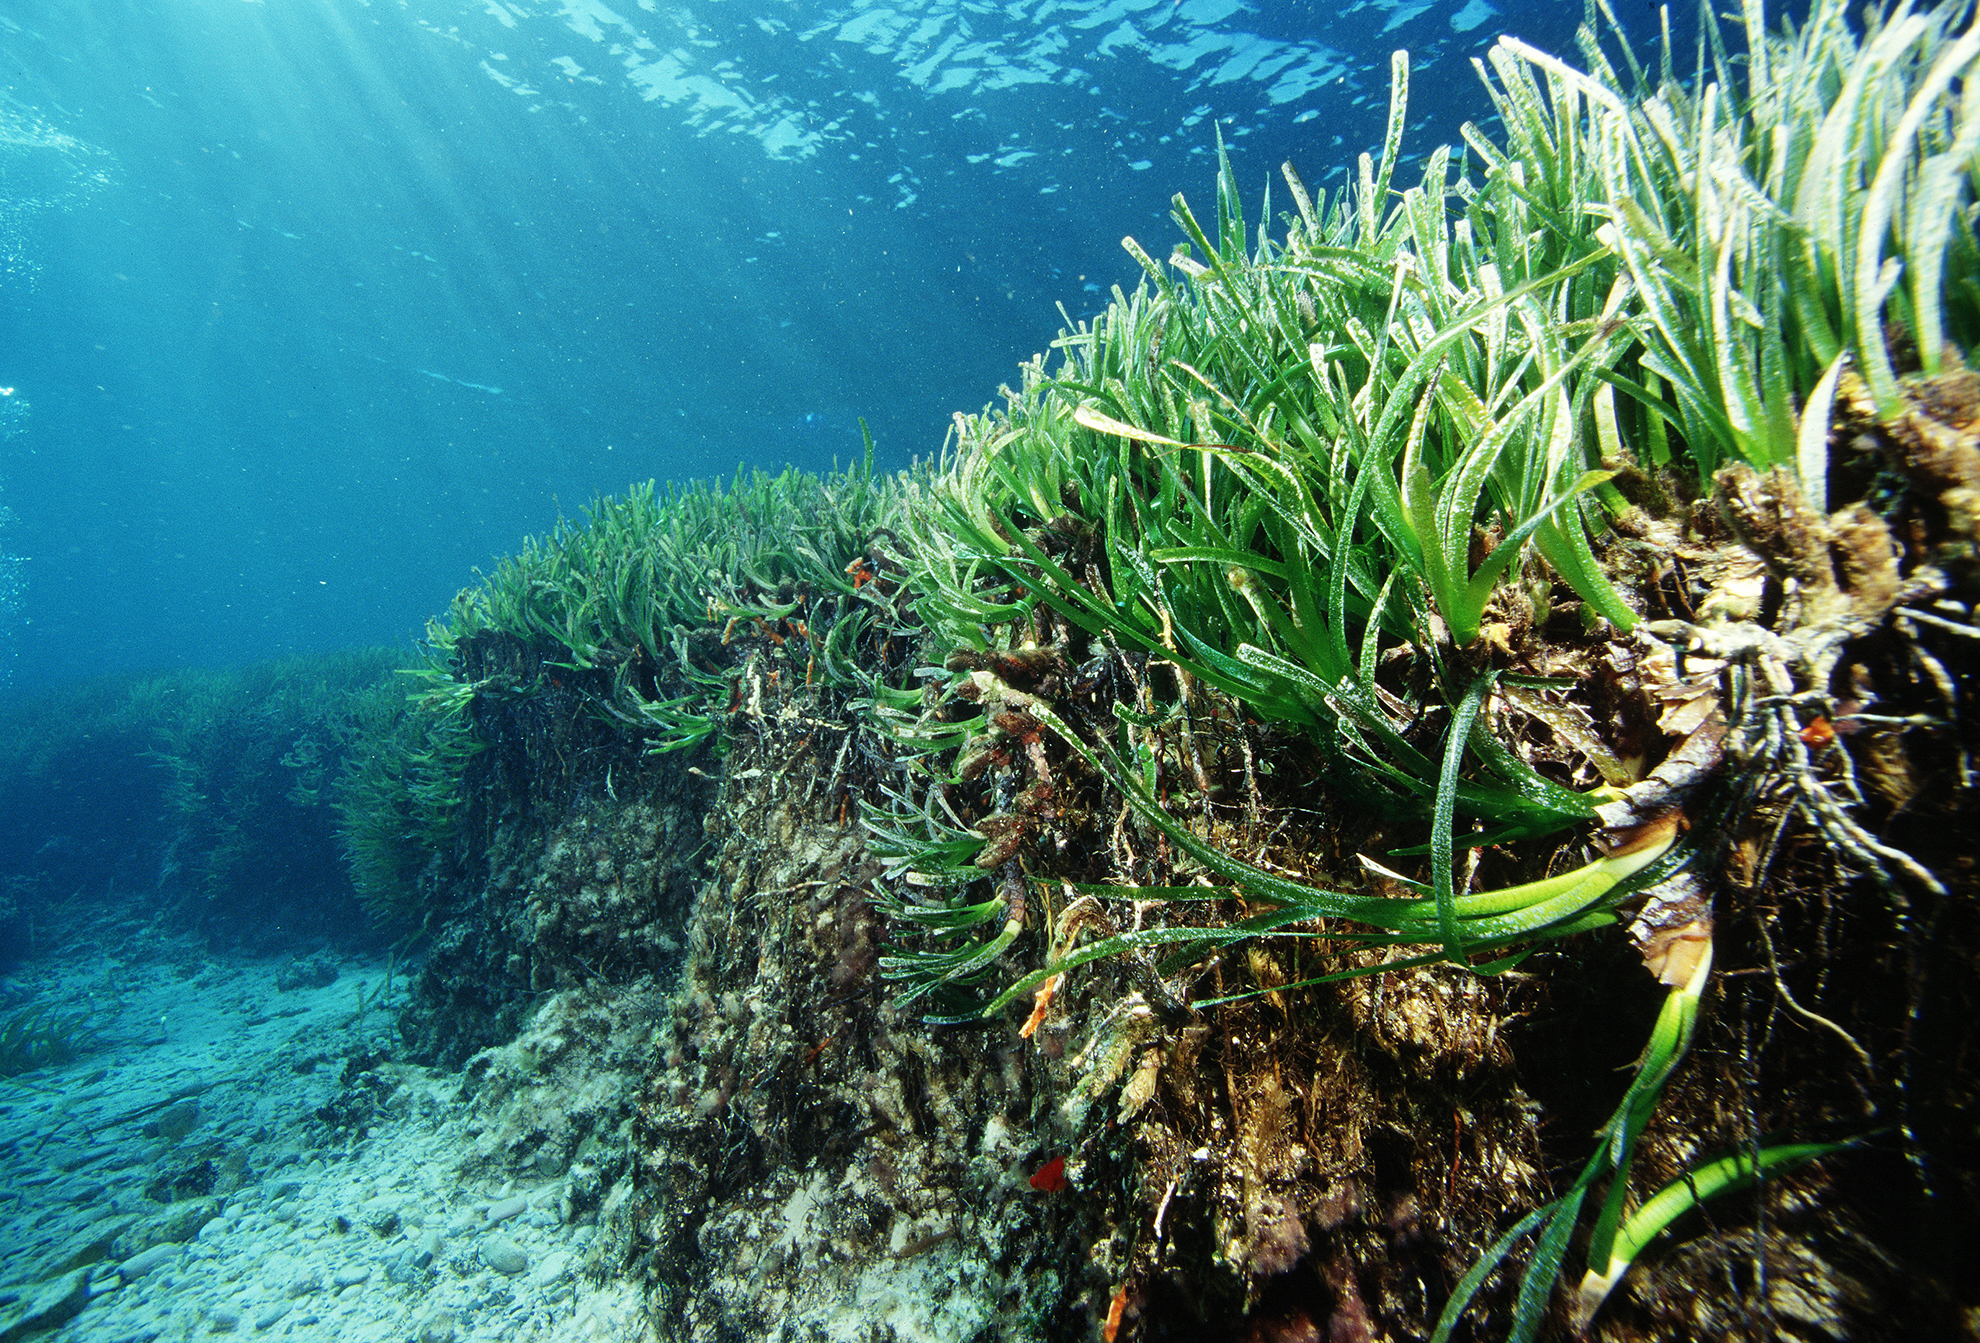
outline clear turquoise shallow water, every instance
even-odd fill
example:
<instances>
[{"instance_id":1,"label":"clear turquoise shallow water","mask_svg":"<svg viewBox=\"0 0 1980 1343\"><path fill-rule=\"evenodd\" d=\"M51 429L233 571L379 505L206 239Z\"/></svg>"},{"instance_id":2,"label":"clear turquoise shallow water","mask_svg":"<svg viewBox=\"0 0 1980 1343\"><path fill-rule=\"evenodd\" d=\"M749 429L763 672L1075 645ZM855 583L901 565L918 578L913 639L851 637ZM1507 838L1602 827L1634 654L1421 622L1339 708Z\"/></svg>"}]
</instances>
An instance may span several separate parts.
<instances>
[{"instance_id":1,"label":"clear turquoise shallow water","mask_svg":"<svg viewBox=\"0 0 1980 1343\"><path fill-rule=\"evenodd\" d=\"M1056 304L1081 317L1136 277L1122 234L1167 253L1173 191L1208 205L1217 127L1256 202L1288 158L1312 187L1337 187L1382 130L1390 50L1413 52L1412 149L1423 152L1486 108L1468 61L1504 30L1567 52L1580 4L1499 0L1257 0L1011 0L1007 3L573 0L17 0L0 22L0 375L3 445L0 586L0 657L15 688L102 671L250 659L408 637L489 559L625 483L792 464L818 469L856 453L864 416L887 467L938 451L952 410L978 408L1061 324ZM1639 4L1621 15L1647 35L1653 10Z\"/></svg>"}]
</instances>

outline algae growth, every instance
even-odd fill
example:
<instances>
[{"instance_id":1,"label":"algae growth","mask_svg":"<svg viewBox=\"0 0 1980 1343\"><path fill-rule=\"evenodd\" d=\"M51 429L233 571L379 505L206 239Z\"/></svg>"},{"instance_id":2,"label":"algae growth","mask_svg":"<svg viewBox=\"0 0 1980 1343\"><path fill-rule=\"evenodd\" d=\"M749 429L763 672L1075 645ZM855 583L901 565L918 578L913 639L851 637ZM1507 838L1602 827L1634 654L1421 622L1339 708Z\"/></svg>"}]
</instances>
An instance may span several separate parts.
<instances>
[{"instance_id":1,"label":"algae growth","mask_svg":"<svg viewBox=\"0 0 1980 1343\"><path fill-rule=\"evenodd\" d=\"M1175 200L1183 242L1163 261L1128 239L1146 278L957 428L941 461L904 476L742 477L724 490L635 491L505 563L434 629L434 686L483 750L462 759L456 889L481 892L426 971L460 1038L499 1031L515 995L664 976L685 942L684 975L647 1070L616 1246L651 1282L662 1337L715 1337L798 1318L828 1337L1269 1337L1902 1335L1951 1327L1969 1309L1973 1155L1957 1119L1974 1086L1959 1057L1975 935L1965 853L1973 544L1976 114L1968 83L1980 42L1957 6L1850 25L1822 3L1799 29L1770 33L1749 5L1737 59L1709 32L1698 71L1648 70L1585 29L1580 69L1507 38L1484 72L1502 127L1402 169L1408 61L1397 57L1388 142L1349 191L1315 199L1288 165L1285 214L1252 230L1227 163L1209 215ZM698 890L685 853L698 815L713 845Z\"/></svg>"}]
</instances>

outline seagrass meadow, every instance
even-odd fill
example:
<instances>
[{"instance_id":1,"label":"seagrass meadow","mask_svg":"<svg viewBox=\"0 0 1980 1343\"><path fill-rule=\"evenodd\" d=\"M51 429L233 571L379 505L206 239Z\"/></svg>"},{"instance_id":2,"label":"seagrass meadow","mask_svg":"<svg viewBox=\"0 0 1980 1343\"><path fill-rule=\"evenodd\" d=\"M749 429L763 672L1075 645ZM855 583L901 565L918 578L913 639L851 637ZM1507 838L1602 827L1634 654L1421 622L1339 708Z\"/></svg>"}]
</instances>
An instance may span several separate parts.
<instances>
[{"instance_id":1,"label":"seagrass meadow","mask_svg":"<svg viewBox=\"0 0 1980 1343\"><path fill-rule=\"evenodd\" d=\"M366 876L345 874L339 850L351 848L351 823L383 814L361 783L385 759L402 769L407 752L392 734L422 729L427 719L405 699L404 649L373 648L224 669L106 677L12 702L0 714L0 847L9 867L0 887L0 964L8 967L77 935L103 938L151 921L217 946L268 951L299 937L347 937L353 945L381 944L390 934L368 928L355 894ZM68 1011L27 1009L16 1021L59 1022ZM428 862L436 835L405 850ZM348 817L339 802L359 799L359 814Z\"/></svg>"},{"instance_id":2,"label":"seagrass meadow","mask_svg":"<svg viewBox=\"0 0 1980 1343\"><path fill-rule=\"evenodd\" d=\"M1493 116L1406 160L1409 59L1396 55L1387 141L1338 195L1312 194L1292 165L1258 203L1225 162L1207 207L1177 197L1171 254L1126 239L1144 280L1028 363L989 409L956 418L940 457L894 477L871 467L630 490L505 559L433 622L415 694L344 777L344 834L365 904L419 949L406 1049L534 1101L498 1144L518 1172L592 1172L593 1269L645 1281L653 1336L670 1339L1912 1339L1980 1336L1980 881L1972 765L1979 597L1980 35L1969 3L1850 16L1831 0L1772 28L1756 2L1701 29L1691 68L1631 46L1598 4L1571 59L1503 38L1479 69Z\"/></svg>"}]
</instances>

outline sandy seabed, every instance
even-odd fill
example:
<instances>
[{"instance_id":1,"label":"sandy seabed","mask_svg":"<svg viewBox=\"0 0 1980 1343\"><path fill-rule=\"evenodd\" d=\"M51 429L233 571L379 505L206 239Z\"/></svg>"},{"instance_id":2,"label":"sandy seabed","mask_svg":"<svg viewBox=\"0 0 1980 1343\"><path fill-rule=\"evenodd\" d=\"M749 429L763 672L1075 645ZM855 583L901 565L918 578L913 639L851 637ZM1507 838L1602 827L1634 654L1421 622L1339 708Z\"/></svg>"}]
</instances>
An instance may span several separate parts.
<instances>
[{"instance_id":1,"label":"sandy seabed","mask_svg":"<svg viewBox=\"0 0 1980 1343\"><path fill-rule=\"evenodd\" d=\"M304 1340L584 1340L638 1335L639 1292L625 1283L594 1284L580 1268L596 1228L573 1206L567 1173L530 1181L473 1174L477 1120L460 1075L381 1061L391 1027L386 962L317 957L230 962L160 939L145 960L96 955L28 964L6 984L8 995L84 1022L84 1045L73 1059L0 1080L0 1319L0 1337L120 1343L226 1336Z\"/></svg>"}]
</instances>

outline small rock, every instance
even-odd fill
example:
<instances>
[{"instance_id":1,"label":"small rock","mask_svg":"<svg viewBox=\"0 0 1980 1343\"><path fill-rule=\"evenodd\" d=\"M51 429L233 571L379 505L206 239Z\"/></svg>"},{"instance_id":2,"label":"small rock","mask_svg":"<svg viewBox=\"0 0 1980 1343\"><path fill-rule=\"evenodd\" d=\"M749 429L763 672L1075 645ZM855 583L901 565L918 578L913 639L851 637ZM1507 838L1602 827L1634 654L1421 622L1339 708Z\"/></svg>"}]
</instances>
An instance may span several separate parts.
<instances>
[{"instance_id":1,"label":"small rock","mask_svg":"<svg viewBox=\"0 0 1980 1343\"><path fill-rule=\"evenodd\" d=\"M254 1325L257 1330L265 1330L277 1323L290 1311L290 1305L284 1302L267 1305L254 1316Z\"/></svg>"},{"instance_id":2,"label":"small rock","mask_svg":"<svg viewBox=\"0 0 1980 1343\"><path fill-rule=\"evenodd\" d=\"M323 1283L320 1274L314 1270L304 1270L291 1279L286 1285L284 1289L289 1298L294 1299L313 1294L322 1290Z\"/></svg>"},{"instance_id":3,"label":"small rock","mask_svg":"<svg viewBox=\"0 0 1980 1343\"><path fill-rule=\"evenodd\" d=\"M73 1205L91 1205L100 1201L107 1187L100 1181L84 1179L68 1181L55 1192L55 1196Z\"/></svg>"},{"instance_id":4,"label":"small rock","mask_svg":"<svg viewBox=\"0 0 1980 1343\"><path fill-rule=\"evenodd\" d=\"M24 1295L0 1307L0 1340L11 1341L58 1325L79 1314L90 1299L89 1285L91 1270L85 1266L24 1291Z\"/></svg>"},{"instance_id":5,"label":"small rock","mask_svg":"<svg viewBox=\"0 0 1980 1343\"><path fill-rule=\"evenodd\" d=\"M506 1275L520 1274L528 1268L528 1255L513 1242L504 1238L496 1237L482 1243L479 1254L487 1266Z\"/></svg>"},{"instance_id":6,"label":"small rock","mask_svg":"<svg viewBox=\"0 0 1980 1343\"><path fill-rule=\"evenodd\" d=\"M307 959L297 958L276 974L276 987L284 991L326 987L338 978L339 970L335 960L326 955L321 954Z\"/></svg>"},{"instance_id":7,"label":"small rock","mask_svg":"<svg viewBox=\"0 0 1980 1343\"><path fill-rule=\"evenodd\" d=\"M456 1336L456 1325L452 1317L445 1313L439 1313L427 1319L421 1326L418 1336L419 1343L452 1343Z\"/></svg>"},{"instance_id":8,"label":"small rock","mask_svg":"<svg viewBox=\"0 0 1980 1343\"><path fill-rule=\"evenodd\" d=\"M166 1243L154 1246L125 1260L117 1266L117 1273L123 1282L128 1283L142 1277L164 1264L176 1258L182 1252L178 1244Z\"/></svg>"},{"instance_id":9,"label":"small rock","mask_svg":"<svg viewBox=\"0 0 1980 1343\"><path fill-rule=\"evenodd\" d=\"M570 1251L558 1250L546 1255L532 1275L532 1281L539 1286L548 1286L563 1278L569 1272L571 1261Z\"/></svg>"},{"instance_id":10,"label":"small rock","mask_svg":"<svg viewBox=\"0 0 1980 1343\"><path fill-rule=\"evenodd\" d=\"M97 1262L107 1255L115 1239L138 1220L135 1214L118 1214L97 1221L68 1237L48 1257L47 1268L41 1276L66 1271Z\"/></svg>"},{"instance_id":11,"label":"small rock","mask_svg":"<svg viewBox=\"0 0 1980 1343\"><path fill-rule=\"evenodd\" d=\"M333 1282L339 1289L363 1283L371 1276L371 1267L362 1265L354 1265L337 1270L333 1275Z\"/></svg>"},{"instance_id":12,"label":"small rock","mask_svg":"<svg viewBox=\"0 0 1980 1343\"><path fill-rule=\"evenodd\" d=\"M229 1333L238 1329L241 1317L239 1312L229 1307L217 1306L210 1309L208 1313L210 1333Z\"/></svg>"},{"instance_id":13,"label":"small rock","mask_svg":"<svg viewBox=\"0 0 1980 1343\"><path fill-rule=\"evenodd\" d=\"M429 1232L414 1244L405 1246L386 1268L386 1275L389 1280L400 1285L410 1285L418 1281L422 1273L434 1263L442 1247L438 1233Z\"/></svg>"},{"instance_id":14,"label":"small rock","mask_svg":"<svg viewBox=\"0 0 1980 1343\"><path fill-rule=\"evenodd\" d=\"M492 1226L519 1215L527 1209L528 1203L526 1197L517 1195L490 1205L485 1214L485 1225Z\"/></svg>"},{"instance_id":15,"label":"small rock","mask_svg":"<svg viewBox=\"0 0 1980 1343\"><path fill-rule=\"evenodd\" d=\"M162 1111L153 1122L145 1126L145 1131L150 1135L164 1138L168 1143L177 1144L190 1134L201 1122L202 1110L195 1100L184 1100Z\"/></svg>"},{"instance_id":16,"label":"small rock","mask_svg":"<svg viewBox=\"0 0 1980 1343\"><path fill-rule=\"evenodd\" d=\"M192 1239L204 1225L218 1214L220 1205L218 1199L208 1197L185 1200L173 1204L156 1220L158 1237L166 1241L183 1242Z\"/></svg>"}]
</instances>

